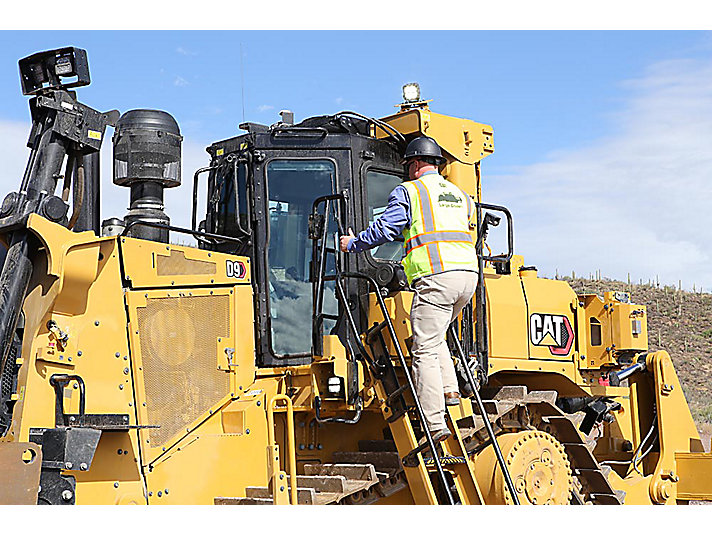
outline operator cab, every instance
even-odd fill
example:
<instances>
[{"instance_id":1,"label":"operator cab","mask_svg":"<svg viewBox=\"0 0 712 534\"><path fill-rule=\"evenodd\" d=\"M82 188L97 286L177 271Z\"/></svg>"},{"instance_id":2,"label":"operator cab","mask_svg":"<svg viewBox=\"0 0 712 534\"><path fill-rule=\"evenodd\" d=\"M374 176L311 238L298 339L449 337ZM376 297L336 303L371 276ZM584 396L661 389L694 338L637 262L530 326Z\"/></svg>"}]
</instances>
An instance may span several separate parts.
<instances>
[{"instance_id":1,"label":"operator cab","mask_svg":"<svg viewBox=\"0 0 712 534\"><path fill-rule=\"evenodd\" d=\"M341 270L357 271L373 277L383 286L392 289L407 286L400 262L403 246L397 242L385 244L363 254L344 254L338 251L338 235L350 228L357 232L365 228L385 210L390 192L406 177L400 161L405 141L396 131L384 139L377 139L372 135L379 122L350 112L314 117L295 125L283 121L271 126L250 123L241 124L246 134L215 143L208 148L212 164L197 173L207 173L208 201L205 218L198 230L236 238L239 242L202 238L201 247L251 257L257 314L256 327L259 365L278 366L309 363L322 334L314 334L313 317L323 310L323 325L317 326L325 335L341 331L336 319L340 314L333 277L337 261ZM319 269L314 255L315 201L320 198L341 195L343 201L332 200L325 215L326 249L321 291L315 290ZM315 310L315 298L324 304ZM356 282L348 287L356 293Z\"/></svg>"}]
</instances>

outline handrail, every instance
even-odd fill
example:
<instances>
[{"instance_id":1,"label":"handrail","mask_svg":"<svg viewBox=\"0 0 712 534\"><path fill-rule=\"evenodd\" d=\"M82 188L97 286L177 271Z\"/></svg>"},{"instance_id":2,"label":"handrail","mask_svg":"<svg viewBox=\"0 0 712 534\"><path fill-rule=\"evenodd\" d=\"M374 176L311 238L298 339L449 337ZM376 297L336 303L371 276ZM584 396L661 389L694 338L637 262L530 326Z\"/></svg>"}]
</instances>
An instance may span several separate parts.
<instances>
[{"instance_id":1,"label":"handrail","mask_svg":"<svg viewBox=\"0 0 712 534\"><path fill-rule=\"evenodd\" d=\"M471 370L466 356L463 350L456 332L454 328L454 323L451 323L448 328L448 332L455 345L458 357L460 360L465 371L466 378L472 389L475 401L472 403L477 405L485 427L491 441L496 457L514 504L519 505L520 503L510 474L500 448L494 431L489 419L478 389L477 384ZM487 368L481 371L487 374Z\"/></svg>"},{"instance_id":2,"label":"handrail","mask_svg":"<svg viewBox=\"0 0 712 534\"><path fill-rule=\"evenodd\" d=\"M297 486L296 457L294 425L293 406L291 399L287 396L283 394L277 394L267 402L268 430L268 441L271 451L277 446L274 434L274 412L277 401L283 401L286 403L287 437L289 462L290 490L290 504L297 505ZM271 475L273 482L272 487L274 504L277 504L277 472L280 470L278 465L276 471L273 467Z\"/></svg>"},{"instance_id":3,"label":"handrail","mask_svg":"<svg viewBox=\"0 0 712 534\"><path fill-rule=\"evenodd\" d=\"M426 439L427 447L431 450L438 475L442 483L444 491L450 505L455 504L449 485L444 473L431 432L427 425L427 421L412 378L394 326L378 286L373 278L365 274L357 272L338 272L336 279L337 289L345 301L347 297L341 285L343 278L354 278L366 281L373 287L381 313L386 324L410 391L413 397L418 418L421 422ZM358 340L359 335L349 309L348 302L344 302L344 307L349 317L349 322L355 336Z\"/></svg>"}]
</instances>

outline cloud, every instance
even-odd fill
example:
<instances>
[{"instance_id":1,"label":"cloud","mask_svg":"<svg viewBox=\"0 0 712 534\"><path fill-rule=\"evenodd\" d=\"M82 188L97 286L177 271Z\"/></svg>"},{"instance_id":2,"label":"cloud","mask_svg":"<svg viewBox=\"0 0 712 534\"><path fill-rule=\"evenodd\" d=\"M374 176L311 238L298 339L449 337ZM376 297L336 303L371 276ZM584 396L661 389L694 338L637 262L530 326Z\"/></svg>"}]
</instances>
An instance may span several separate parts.
<instances>
[{"instance_id":1,"label":"cloud","mask_svg":"<svg viewBox=\"0 0 712 534\"><path fill-rule=\"evenodd\" d=\"M625 280L629 272L632 280L659 278L661 283L676 284L680 279L684 287L701 286L707 291L712 290L712 208L712 152L708 149L712 134L712 62L682 59L652 64L640 78L625 81L620 85L626 94L622 111L609 116L611 134L579 149L554 151L542 161L517 169L510 175L485 178L485 201L507 204L514 213L516 252L525 255L525 263L537 265L544 274L590 273L600 269L604 276Z\"/></svg>"},{"instance_id":2,"label":"cloud","mask_svg":"<svg viewBox=\"0 0 712 534\"><path fill-rule=\"evenodd\" d=\"M189 82L185 79L180 76L176 76L174 80L173 85L179 87L183 87L189 85Z\"/></svg>"},{"instance_id":3,"label":"cloud","mask_svg":"<svg viewBox=\"0 0 712 534\"><path fill-rule=\"evenodd\" d=\"M338 97L335 99L335 103L338 105L340 105L344 102L344 98L342 97Z\"/></svg>"},{"instance_id":4,"label":"cloud","mask_svg":"<svg viewBox=\"0 0 712 534\"><path fill-rule=\"evenodd\" d=\"M257 108L259 112L264 112L270 110L275 109L274 106L270 105L261 105Z\"/></svg>"},{"instance_id":5,"label":"cloud","mask_svg":"<svg viewBox=\"0 0 712 534\"><path fill-rule=\"evenodd\" d=\"M176 52L182 55L191 57L193 56L197 56L198 54L181 46L179 46L176 50Z\"/></svg>"}]
</instances>

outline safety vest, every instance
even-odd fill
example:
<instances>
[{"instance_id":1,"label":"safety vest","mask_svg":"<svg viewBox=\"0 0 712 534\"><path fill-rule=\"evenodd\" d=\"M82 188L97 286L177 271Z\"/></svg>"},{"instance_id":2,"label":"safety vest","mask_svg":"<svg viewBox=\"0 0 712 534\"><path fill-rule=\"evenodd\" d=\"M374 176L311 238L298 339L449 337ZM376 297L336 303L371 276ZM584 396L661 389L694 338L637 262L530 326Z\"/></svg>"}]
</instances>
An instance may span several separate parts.
<instances>
[{"instance_id":1,"label":"safety vest","mask_svg":"<svg viewBox=\"0 0 712 534\"><path fill-rule=\"evenodd\" d=\"M453 184L434 172L425 174L416 180L403 182L410 202L411 225L403 231L405 252L402 263L409 282L425 276L452 270L477 270L477 260L475 247L469 229L469 222L473 207L470 197Z\"/></svg>"}]
</instances>

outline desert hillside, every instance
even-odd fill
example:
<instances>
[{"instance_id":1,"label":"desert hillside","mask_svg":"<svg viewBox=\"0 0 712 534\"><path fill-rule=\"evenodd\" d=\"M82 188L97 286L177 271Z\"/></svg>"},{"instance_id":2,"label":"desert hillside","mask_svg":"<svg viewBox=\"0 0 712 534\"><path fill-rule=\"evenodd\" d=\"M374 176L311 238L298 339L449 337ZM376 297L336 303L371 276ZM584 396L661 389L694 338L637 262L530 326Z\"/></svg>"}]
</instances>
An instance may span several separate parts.
<instances>
[{"instance_id":1,"label":"desert hillside","mask_svg":"<svg viewBox=\"0 0 712 534\"><path fill-rule=\"evenodd\" d=\"M670 353L694 418L698 424L706 426L712 422L712 294L705 292L685 291L673 286L665 286L652 281L648 283L636 284L604 279L598 280L564 277L572 286L577 293L596 293L600 295L605 291L629 291L633 302L647 305L648 315L649 349L653 350L664 349Z\"/></svg>"}]
</instances>

